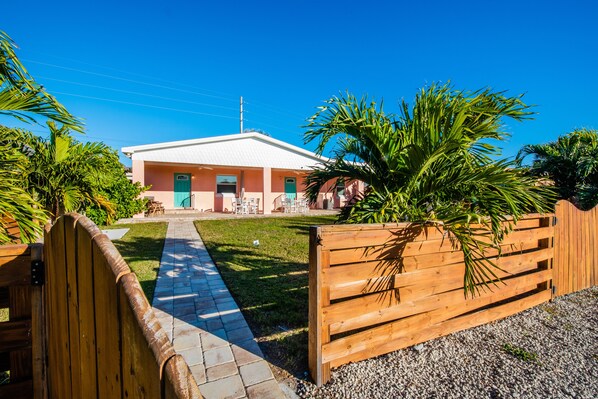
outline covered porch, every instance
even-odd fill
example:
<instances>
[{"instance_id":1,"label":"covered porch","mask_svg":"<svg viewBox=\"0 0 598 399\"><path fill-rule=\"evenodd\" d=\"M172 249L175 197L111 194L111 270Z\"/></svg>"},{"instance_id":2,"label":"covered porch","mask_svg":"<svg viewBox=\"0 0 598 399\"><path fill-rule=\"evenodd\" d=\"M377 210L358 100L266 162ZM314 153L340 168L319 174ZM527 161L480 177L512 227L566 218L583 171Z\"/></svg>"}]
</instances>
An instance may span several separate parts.
<instances>
[{"instance_id":1,"label":"covered porch","mask_svg":"<svg viewBox=\"0 0 598 399\"><path fill-rule=\"evenodd\" d=\"M304 179L308 172L304 170L220 166L214 165L176 164L150 161L134 161L133 180L152 187L143 195L163 204L166 212L171 214L177 211L236 213L234 200L238 199L254 203L258 214L270 214L274 212L283 212L285 207L284 199L297 200L306 199ZM317 203L309 207L312 209L331 209L345 204L332 182L320 192Z\"/></svg>"}]
</instances>

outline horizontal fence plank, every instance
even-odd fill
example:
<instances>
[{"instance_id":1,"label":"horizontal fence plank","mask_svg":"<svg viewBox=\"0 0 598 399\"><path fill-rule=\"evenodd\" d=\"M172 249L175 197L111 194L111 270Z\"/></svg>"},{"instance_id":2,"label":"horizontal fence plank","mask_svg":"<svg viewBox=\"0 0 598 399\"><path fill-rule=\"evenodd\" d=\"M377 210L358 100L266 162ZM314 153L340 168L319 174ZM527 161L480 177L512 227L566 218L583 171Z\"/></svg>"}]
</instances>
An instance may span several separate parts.
<instances>
[{"instance_id":1,"label":"horizontal fence plank","mask_svg":"<svg viewBox=\"0 0 598 399\"><path fill-rule=\"evenodd\" d=\"M3 287L19 285L31 285L31 259L29 255L9 255L0 257L0 287Z\"/></svg>"},{"instance_id":2,"label":"horizontal fence plank","mask_svg":"<svg viewBox=\"0 0 598 399\"><path fill-rule=\"evenodd\" d=\"M0 323L0 352L8 352L21 349L30 348L32 340L31 335L31 320L19 320L15 321L6 321Z\"/></svg>"},{"instance_id":3,"label":"horizontal fence plank","mask_svg":"<svg viewBox=\"0 0 598 399\"><path fill-rule=\"evenodd\" d=\"M4 245L0 246L0 258L8 256L17 256L30 255L30 249L28 245L24 244L18 244L14 245Z\"/></svg>"},{"instance_id":4,"label":"horizontal fence plank","mask_svg":"<svg viewBox=\"0 0 598 399\"><path fill-rule=\"evenodd\" d=\"M407 347L452 333L474 327L503 318L546 302L551 298L551 290L545 290L511 302L469 314L437 324L431 324L425 314L416 316L411 324L414 328L406 330L401 333L400 331L377 346L369 346L349 351L346 355L338 357L333 360L324 355L324 360L330 360L331 367L337 367L346 363L359 361Z\"/></svg>"},{"instance_id":5,"label":"horizontal fence plank","mask_svg":"<svg viewBox=\"0 0 598 399\"><path fill-rule=\"evenodd\" d=\"M455 253L459 248L451 244L449 239L444 240L435 240L428 243L424 246L417 243L403 247L386 246L353 248L331 251L330 263L332 266L336 265L377 260L390 259L403 257L407 263L409 257L418 257L411 262L418 262L418 264L430 264L430 266L439 265L433 262L442 262L439 264L445 264L453 259L451 253ZM538 240L542 239L551 238L553 235L552 231L544 230L545 234L537 236L530 234L521 234L515 239L505 240L501 245L502 252L516 252L538 247ZM488 255L493 256L499 252L488 248ZM512 233L524 233L527 231L524 230ZM419 258L426 255L428 258ZM436 253L433 248L437 249ZM434 261L437 257L438 261Z\"/></svg>"},{"instance_id":6,"label":"horizontal fence plank","mask_svg":"<svg viewBox=\"0 0 598 399\"><path fill-rule=\"evenodd\" d=\"M464 262L463 251L453 251L448 253L424 255L417 255L409 257L394 258L345 264L332 267L323 271L323 283L330 286L343 285L359 281L366 280L403 273L413 272L417 270L449 265ZM503 256L510 255L512 249L511 246L506 246L502 253ZM489 249L486 253L488 257L496 257L498 251ZM537 248L537 243L535 240L532 247L527 249L533 249ZM522 251L515 251L516 254Z\"/></svg>"},{"instance_id":7,"label":"horizontal fence plank","mask_svg":"<svg viewBox=\"0 0 598 399\"><path fill-rule=\"evenodd\" d=\"M369 264L355 264L347 266L339 266L333 267L323 272L324 284L330 286L330 298L334 300L358 295L362 295L384 289L388 289L406 287L410 285L423 285L427 288L434 287L433 282L443 283L447 279L454 279L455 274L461 276L461 283L465 268L462 254L459 250L460 257L454 259L461 259L461 262L455 263L449 265L418 269L417 265L404 268L405 272L400 272L401 266L394 266L387 261L373 262ZM535 263L553 258L554 254L554 248L545 248L522 254L512 254L508 256L490 258L499 268L506 269L507 273L496 269L495 272L499 278L529 270L535 267Z\"/></svg>"},{"instance_id":8,"label":"horizontal fence plank","mask_svg":"<svg viewBox=\"0 0 598 399\"><path fill-rule=\"evenodd\" d=\"M382 230L374 230L350 231L336 232L332 234L322 234L321 239L321 246L326 250L361 247L368 247L384 245L391 245L396 246L411 242L418 242L444 239L445 235L441 227L410 227L408 228Z\"/></svg>"},{"instance_id":9,"label":"horizontal fence plank","mask_svg":"<svg viewBox=\"0 0 598 399\"><path fill-rule=\"evenodd\" d=\"M343 230L339 229L327 231L323 230L320 237L320 243L324 249L334 250L338 249L362 247L371 247L385 245L399 246L409 242L440 240L449 238L448 231L444 230L442 225L428 226L422 226L414 224L405 226L400 225L395 228L389 228L367 229L363 228L352 230ZM540 218L522 220L512 227L516 231L522 232L528 230L536 231L540 223ZM487 228L483 226L478 226L472 225L473 231L487 232ZM506 227L510 223L502 223ZM512 232L510 237L514 237Z\"/></svg>"},{"instance_id":10,"label":"horizontal fence plank","mask_svg":"<svg viewBox=\"0 0 598 399\"><path fill-rule=\"evenodd\" d=\"M323 310L324 324L331 324L331 334L334 334L390 321L420 313L427 312L446 306L454 304L461 304L465 301L463 288L459 287L449 291L420 297L415 300L396 301L391 292L371 295L353 300L331 305ZM491 286L475 298L484 298L495 297L500 292L513 292L523 288L532 289L536 288L537 284L547 281L551 278L551 270L541 270L533 273L509 278L504 280L496 286ZM352 317L353 314L360 314L356 317Z\"/></svg>"},{"instance_id":11,"label":"horizontal fence plank","mask_svg":"<svg viewBox=\"0 0 598 399\"><path fill-rule=\"evenodd\" d=\"M374 230L395 229L410 228L414 223L406 222L401 222L399 223L389 223L367 224L337 224L318 226L322 234L350 231L363 231ZM518 229L534 227L539 227L539 219L553 216L553 214L542 214L537 213L533 214L528 214L524 215L519 219L514 228ZM507 216L504 219L503 225L513 221L513 217ZM476 226L474 223L472 226Z\"/></svg>"}]
</instances>

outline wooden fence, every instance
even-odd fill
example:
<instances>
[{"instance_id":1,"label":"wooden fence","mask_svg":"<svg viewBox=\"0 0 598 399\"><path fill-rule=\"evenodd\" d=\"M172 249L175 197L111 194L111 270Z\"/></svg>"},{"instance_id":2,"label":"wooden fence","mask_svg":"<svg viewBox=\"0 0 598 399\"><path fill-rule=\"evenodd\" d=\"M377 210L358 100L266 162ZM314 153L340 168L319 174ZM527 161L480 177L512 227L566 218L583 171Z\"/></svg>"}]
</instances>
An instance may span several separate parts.
<instances>
[{"instance_id":1,"label":"wooden fence","mask_svg":"<svg viewBox=\"0 0 598 399\"><path fill-rule=\"evenodd\" d=\"M42 260L42 244L34 245L16 245L0 246L0 309L4 309L4 316L8 311L8 320L0 322L0 372L8 372L8 380L6 384L0 386L0 398L10 398L14 399L36 397L44 397L43 336L32 331L43 331L43 307L42 303L43 287L32 279L32 269L36 272L34 263Z\"/></svg>"},{"instance_id":2,"label":"wooden fence","mask_svg":"<svg viewBox=\"0 0 598 399\"><path fill-rule=\"evenodd\" d=\"M20 238L20 230L17 223L15 219L5 217L0 219L0 228L4 230L11 241L11 244L19 244L22 242Z\"/></svg>"},{"instance_id":3,"label":"wooden fence","mask_svg":"<svg viewBox=\"0 0 598 399\"><path fill-rule=\"evenodd\" d=\"M330 379L330 369L346 363L362 360L505 317L551 299L551 265L554 251L552 244L554 232L552 216L529 215L517 223L516 230L506 237L503 243L501 256L495 251L486 252L504 272L497 272L504 282L466 300L463 288L464 265L462 252L454 248L454 243L437 228L412 228L405 224L383 225L341 225L312 227L310 234L309 307L309 364L312 377L319 386Z\"/></svg>"},{"instance_id":4,"label":"wooden fence","mask_svg":"<svg viewBox=\"0 0 598 399\"><path fill-rule=\"evenodd\" d=\"M0 397L27 398L202 398L187 365L181 356L176 354L166 334L161 328L136 278L109 239L88 219L76 214L69 214L58 219L52 227L46 229L43 250L45 286L31 287L31 258L36 259L41 253L41 245L0 247L0 286L10 285L10 299L2 295L2 301L11 305L10 322L0 324L0 351L10 350L10 385L0 386ZM13 313L12 302L19 303ZM30 295L32 301L22 299ZM14 291L15 301L11 299Z\"/></svg>"},{"instance_id":5,"label":"wooden fence","mask_svg":"<svg viewBox=\"0 0 598 399\"><path fill-rule=\"evenodd\" d=\"M553 284L556 295L562 295L574 292L598 284L598 206L589 211L581 211L567 201L559 201L556 206L555 213L556 217L555 234L555 267L553 273Z\"/></svg>"}]
</instances>

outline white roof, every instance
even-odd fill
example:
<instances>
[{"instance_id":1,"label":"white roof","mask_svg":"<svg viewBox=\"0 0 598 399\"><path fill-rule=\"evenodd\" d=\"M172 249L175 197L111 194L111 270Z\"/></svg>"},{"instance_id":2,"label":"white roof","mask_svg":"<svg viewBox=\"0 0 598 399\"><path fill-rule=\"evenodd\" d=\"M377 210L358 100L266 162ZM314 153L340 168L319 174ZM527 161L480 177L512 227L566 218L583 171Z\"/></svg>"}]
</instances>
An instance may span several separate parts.
<instances>
[{"instance_id":1,"label":"white roof","mask_svg":"<svg viewBox=\"0 0 598 399\"><path fill-rule=\"evenodd\" d=\"M259 133L251 132L205 138L126 147L121 148L123 153L134 160L158 162L226 166L257 167L265 167L296 170L310 169L320 162L327 159L312 152Z\"/></svg>"}]
</instances>

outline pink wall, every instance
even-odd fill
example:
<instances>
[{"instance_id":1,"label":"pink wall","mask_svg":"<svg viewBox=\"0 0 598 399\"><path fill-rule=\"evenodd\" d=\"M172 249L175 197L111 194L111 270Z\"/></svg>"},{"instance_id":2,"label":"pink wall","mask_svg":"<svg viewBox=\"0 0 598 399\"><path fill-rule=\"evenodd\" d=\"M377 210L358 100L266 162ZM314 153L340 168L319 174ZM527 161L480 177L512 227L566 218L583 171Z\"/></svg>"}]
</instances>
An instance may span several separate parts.
<instances>
[{"instance_id":1,"label":"pink wall","mask_svg":"<svg viewBox=\"0 0 598 399\"><path fill-rule=\"evenodd\" d=\"M138 181L141 177L146 185L152 186L143 196L153 196L155 200L162 202L166 209L174 209L174 173L188 173L192 175L191 191L195 197L194 208L198 210L226 211L230 211L231 205L229 198L223 198L216 194L216 175L233 175L237 177L237 197L241 193L241 169L217 167L209 169L203 167L150 164L134 161L133 166L134 180ZM295 177L297 182L297 193L299 198L304 197L305 185L304 180L306 172L298 173L294 171L278 170L271 170L271 195L267 196L269 204L264 204L263 185L269 179L264 179L262 169L242 169L244 173L245 198L258 198L260 202L260 210L264 211L264 207L275 210L281 206L281 197L284 192L284 177ZM335 194L327 191L334 186L334 182L330 182L322 191L316 205L317 208L323 208L324 199L333 200L335 207L344 205L345 201L339 199ZM363 182L348 183L346 200L358 190L363 190Z\"/></svg>"},{"instance_id":2,"label":"pink wall","mask_svg":"<svg viewBox=\"0 0 598 399\"><path fill-rule=\"evenodd\" d=\"M145 164L145 184L153 186L142 196L153 196L155 200L162 202L166 209L174 209L174 173L188 173L192 175L191 191L195 196L195 209L202 210L219 210L230 210L231 204L228 200L221 201L216 194L216 175L231 175L237 177L237 196L241 190L241 169L217 168L208 169L189 166L173 166L169 165ZM262 196L263 186L262 171L254 169L243 169L244 175L245 198L260 198L260 208L263 209L262 205L263 201Z\"/></svg>"}]
</instances>

